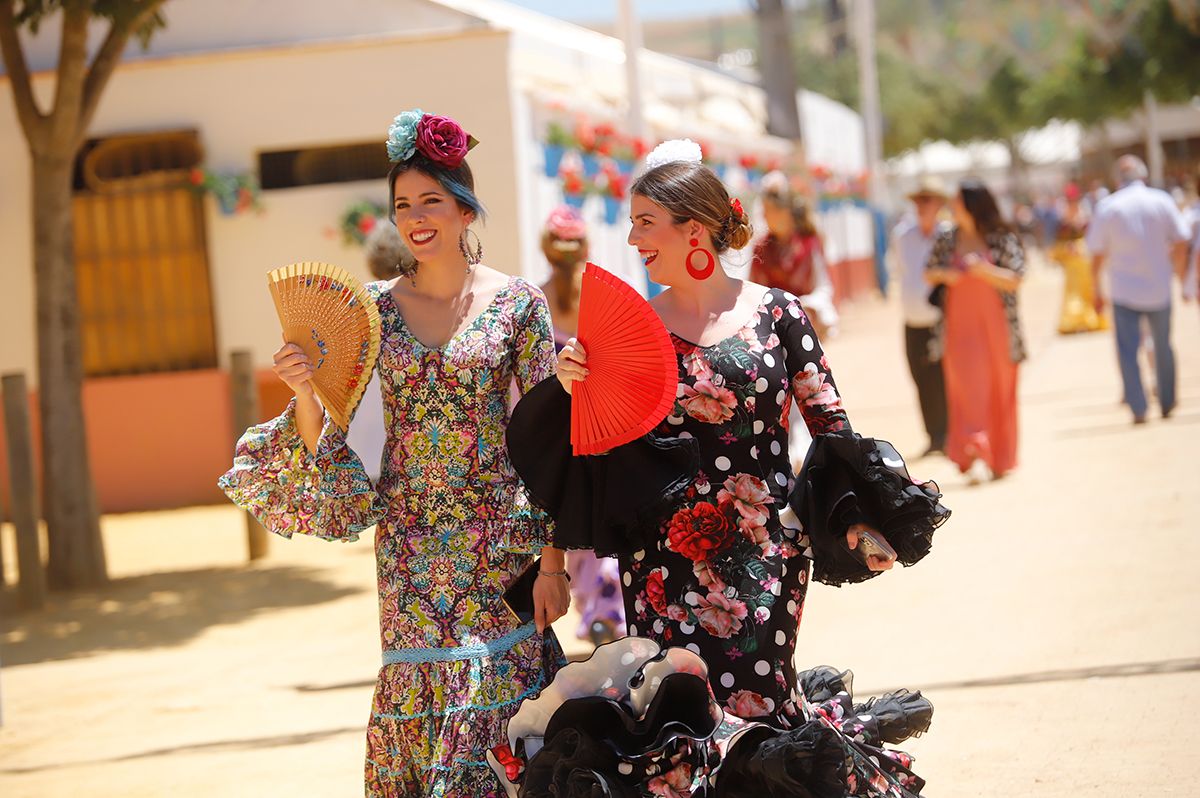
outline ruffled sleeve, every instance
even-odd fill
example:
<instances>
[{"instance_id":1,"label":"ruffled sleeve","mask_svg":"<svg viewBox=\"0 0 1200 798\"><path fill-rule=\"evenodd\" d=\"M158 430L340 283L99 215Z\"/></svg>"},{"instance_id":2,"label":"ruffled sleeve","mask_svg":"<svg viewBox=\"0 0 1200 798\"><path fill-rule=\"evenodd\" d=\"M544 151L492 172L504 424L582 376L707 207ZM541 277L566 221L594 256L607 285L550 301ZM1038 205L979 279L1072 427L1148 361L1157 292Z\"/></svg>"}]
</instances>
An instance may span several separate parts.
<instances>
[{"instance_id":1,"label":"ruffled sleeve","mask_svg":"<svg viewBox=\"0 0 1200 798\"><path fill-rule=\"evenodd\" d=\"M900 454L887 442L858 436L852 430L824 353L802 308L793 296L785 295L787 303L775 326L786 352L786 362L795 398L814 441L779 520L786 526L799 528L808 553L814 562L814 579L832 585L866 580L876 575L849 549L844 535L851 524L864 523L882 533L905 566L914 564L929 552L933 532L950 514L938 501L940 494L935 483L916 484L909 476Z\"/></svg>"},{"instance_id":2,"label":"ruffled sleeve","mask_svg":"<svg viewBox=\"0 0 1200 798\"><path fill-rule=\"evenodd\" d=\"M344 434L327 415L315 455L308 451L297 429L294 398L281 415L265 423L249 428L237 443L233 467L218 479L218 484L235 504L253 514L265 528L286 538L298 533L330 540L355 541L359 533L373 525L383 516L385 507L379 499L359 458L346 443Z\"/></svg>"},{"instance_id":3,"label":"ruffled sleeve","mask_svg":"<svg viewBox=\"0 0 1200 798\"><path fill-rule=\"evenodd\" d=\"M830 586L865 581L881 573L869 569L848 547L844 536L851 523L862 522L879 531L897 553L897 560L908 567L923 559L931 549L934 530L947 520L951 512L939 502L941 497L937 484L931 481L921 483L912 479L899 452L887 441L844 434L828 434L816 436L787 504L807 539L814 564L813 578Z\"/></svg>"},{"instance_id":4,"label":"ruffled sleeve","mask_svg":"<svg viewBox=\"0 0 1200 798\"><path fill-rule=\"evenodd\" d=\"M514 332L512 345L513 373L518 399L539 383L555 374L556 362L549 307L541 290L521 279L519 298L514 310ZM530 498L527 488L506 460L508 494L503 527L496 545L498 549L518 553L536 554L550 543L554 521Z\"/></svg>"}]
</instances>

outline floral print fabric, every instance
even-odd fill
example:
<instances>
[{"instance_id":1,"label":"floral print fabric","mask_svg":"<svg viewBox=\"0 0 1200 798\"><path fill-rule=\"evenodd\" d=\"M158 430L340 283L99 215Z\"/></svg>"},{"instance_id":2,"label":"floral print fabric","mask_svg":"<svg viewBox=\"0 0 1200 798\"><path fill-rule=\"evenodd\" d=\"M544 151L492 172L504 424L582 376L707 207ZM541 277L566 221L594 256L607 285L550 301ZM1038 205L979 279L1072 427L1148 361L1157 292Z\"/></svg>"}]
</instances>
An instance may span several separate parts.
<instances>
[{"instance_id":1,"label":"floral print fabric","mask_svg":"<svg viewBox=\"0 0 1200 798\"><path fill-rule=\"evenodd\" d=\"M996 232L985 235L985 240L992 264L1012 271L1020 277L1025 274L1025 256L1023 247L1018 236L1011 232ZM1015 364L1026 360L1027 351L1019 320L1017 292L998 291L1007 323L1009 357ZM926 268L950 269L954 267L958 233L957 226L940 231L935 239ZM944 352L944 319L938 323L935 335L930 343L930 357L935 360L941 360Z\"/></svg>"},{"instance_id":2,"label":"floral print fabric","mask_svg":"<svg viewBox=\"0 0 1200 798\"><path fill-rule=\"evenodd\" d=\"M679 368L677 403L656 433L698 439L701 468L683 503L663 523L657 545L621 559L629 633L649 637L666 646L683 646L701 655L710 666L710 680L718 702L730 713L743 718L766 720L788 727L800 719L793 655L808 582L811 552L806 537L779 522L794 480L787 453L788 415L791 403L796 401L812 435L851 430L835 385L813 328L795 296L773 288L767 291L753 318L735 334L707 348L673 336Z\"/></svg>"},{"instance_id":3,"label":"floral print fabric","mask_svg":"<svg viewBox=\"0 0 1200 798\"><path fill-rule=\"evenodd\" d=\"M315 456L310 454L295 429L294 410L248 431L239 442L234 466L219 482L236 504L252 511L267 528L285 536L298 532L329 539L351 540L374 522L381 637L386 663L380 670L367 737L366 787L368 796L491 796L496 784L484 758L487 749L502 740L504 725L521 700L538 691L562 657L556 641L519 629L500 599L505 586L531 562L548 538L548 522L531 504L509 461L503 441L513 381L521 393L555 372L547 304L538 289L514 277L472 323L442 348L426 347L407 329L385 282L368 284L382 318L382 345L378 364L387 434L379 483L374 490L341 431L327 421Z\"/></svg>"}]
</instances>

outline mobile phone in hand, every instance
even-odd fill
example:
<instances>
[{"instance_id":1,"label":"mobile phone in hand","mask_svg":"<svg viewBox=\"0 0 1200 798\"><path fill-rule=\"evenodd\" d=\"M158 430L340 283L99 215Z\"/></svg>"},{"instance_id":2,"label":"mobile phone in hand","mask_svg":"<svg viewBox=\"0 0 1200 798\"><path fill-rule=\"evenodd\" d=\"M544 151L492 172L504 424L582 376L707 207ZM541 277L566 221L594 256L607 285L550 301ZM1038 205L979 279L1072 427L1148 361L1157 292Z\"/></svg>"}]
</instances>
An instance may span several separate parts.
<instances>
[{"instance_id":1,"label":"mobile phone in hand","mask_svg":"<svg viewBox=\"0 0 1200 798\"><path fill-rule=\"evenodd\" d=\"M887 560L894 560L897 556L896 552L881 534L876 531L868 529L860 532L858 538L858 546L851 551L866 565L872 556Z\"/></svg>"}]
</instances>

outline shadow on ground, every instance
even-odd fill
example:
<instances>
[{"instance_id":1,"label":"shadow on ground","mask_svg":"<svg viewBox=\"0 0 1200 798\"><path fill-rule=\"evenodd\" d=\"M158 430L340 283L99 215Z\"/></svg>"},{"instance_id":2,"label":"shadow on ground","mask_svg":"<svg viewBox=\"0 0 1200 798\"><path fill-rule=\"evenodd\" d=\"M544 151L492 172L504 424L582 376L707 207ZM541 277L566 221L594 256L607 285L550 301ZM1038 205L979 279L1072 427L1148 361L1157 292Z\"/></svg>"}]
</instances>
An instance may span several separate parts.
<instances>
[{"instance_id":1,"label":"shadow on ground","mask_svg":"<svg viewBox=\"0 0 1200 798\"><path fill-rule=\"evenodd\" d=\"M0 598L0 648L5 666L75 658L102 652L184 644L211 626L239 622L268 610L317 605L360 592L364 589L339 585L324 579L318 569L294 566L251 568L230 566L157 573L114 580L101 590L52 594L44 611L17 612L15 591L7 590Z\"/></svg>"},{"instance_id":2,"label":"shadow on ground","mask_svg":"<svg viewBox=\"0 0 1200 798\"><path fill-rule=\"evenodd\" d=\"M147 750L127 755L78 761L57 762L52 765L8 768L0 768L0 773L13 774L31 774L53 769L91 766L156 758L180 754L201 753L215 751L248 751L308 744L347 734L361 735L363 730L357 727L333 728L312 732L207 742Z\"/></svg>"}]
</instances>

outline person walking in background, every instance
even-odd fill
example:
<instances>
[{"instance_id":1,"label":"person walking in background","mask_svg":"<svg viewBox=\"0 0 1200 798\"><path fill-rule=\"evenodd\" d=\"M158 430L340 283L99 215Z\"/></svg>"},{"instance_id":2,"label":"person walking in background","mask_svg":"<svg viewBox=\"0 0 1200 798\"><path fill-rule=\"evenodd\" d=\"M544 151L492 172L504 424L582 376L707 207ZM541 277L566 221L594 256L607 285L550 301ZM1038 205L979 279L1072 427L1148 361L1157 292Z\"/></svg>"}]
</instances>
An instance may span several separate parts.
<instances>
[{"instance_id":1,"label":"person walking in background","mask_svg":"<svg viewBox=\"0 0 1200 798\"><path fill-rule=\"evenodd\" d=\"M768 233L754 245L749 279L764 286L780 289L794 295L810 320L820 339L835 334L838 320L832 284L824 256L822 242L811 216L807 200L792 190L784 173L774 170L763 177L762 205ZM793 406L790 414L788 448L793 467L798 469L805 459L812 440L798 406Z\"/></svg>"},{"instance_id":2,"label":"person walking in background","mask_svg":"<svg viewBox=\"0 0 1200 798\"><path fill-rule=\"evenodd\" d=\"M560 350L566 342L576 334L583 269L588 257L587 223L576 210L564 204L554 209L545 222L541 240L543 252L551 268L550 278L542 287L550 308L556 350ZM567 562L571 577L571 595L580 615L580 622L576 635L598 645L625 635L624 607L620 589L618 564L614 558L597 556L589 550L575 550L568 553Z\"/></svg>"},{"instance_id":3,"label":"person walking in background","mask_svg":"<svg viewBox=\"0 0 1200 798\"><path fill-rule=\"evenodd\" d=\"M1171 276L1174 269L1182 280L1190 232L1173 199L1165 192L1145 185L1147 169L1142 159L1128 154L1117 160L1116 175L1121 188L1099 203L1085 239L1093 255L1093 274L1096 286L1095 309L1101 313L1106 303L1099 277L1107 267L1116 336L1117 350L1125 397L1137 425L1145 422L1148 404L1137 362L1141 342L1140 325L1144 317L1148 322L1153 342L1158 399L1164 419L1170 416L1176 404L1175 358L1170 342Z\"/></svg>"},{"instance_id":4,"label":"person walking in background","mask_svg":"<svg viewBox=\"0 0 1200 798\"><path fill-rule=\"evenodd\" d=\"M1190 226L1192 237L1188 248L1187 265L1183 281L1183 298L1187 301L1196 300L1200 292L1200 167L1197 167L1195 178L1190 186L1189 193L1190 205L1184 212L1185 222Z\"/></svg>"},{"instance_id":5,"label":"person walking in background","mask_svg":"<svg viewBox=\"0 0 1200 798\"><path fill-rule=\"evenodd\" d=\"M938 217L946 203L947 195L940 180L933 178L923 178L914 192L907 196L915 209L915 216L906 216L892 232L894 258L900 287L905 329L905 347L911 376L916 386L922 416L929 441L925 454L944 453L947 433L947 409L942 365L933 348L934 337L942 317L941 309L929 303L930 289L925 280L925 269L936 235L947 226L939 223Z\"/></svg>"},{"instance_id":6,"label":"person walking in background","mask_svg":"<svg viewBox=\"0 0 1200 798\"><path fill-rule=\"evenodd\" d=\"M1093 215L1099 203L1111 193L1101 180L1096 179L1091 181L1090 187L1083 199L1082 205L1091 217Z\"/></svg>"},{"instance_id":7,"label":"person walking in background","mask_svg":"<svg viewBox=\"0 0 1200 798\"><path fill-rule=\"evenodd\" d=\"M1004 475L1017 465L1018 425L1017 390L1018 365L1026 356L1018 319L1017 290L1025 270L1025 253L1018 234L1002 219L994 197L981 181L964 179L951 205L955 225L937 234L927 266L925 279L934 286L944 286L942 357L949 417L946 454L974 484Z\"/></svg>"},{"instance_id":8,"label":"person walking in background","mask_svg":"<svg viewBox=\"0 0 1200 798\"><path fill-rule=\"evenodd\" d=\"M1081 193L1077 185L1071 183L1064 188L1064 205L1057 233L1057 241L1050 252L1051 258L1064 269L1064 294L1058 329L1059 334L1066 334L1102 330L1108 327L1107 317L1095 309L1095 287L1084 237L1088 222L1088 215L1081 203Z\"/></svg>"},{"instance_id":9,"label":"person walking in background","mask_svg":"<svg viewBox=\"0 0 1200 798\"><path fill-rule=\"evenodd\" d=\"M812 217L808 201L792 190L783 172L776 171L766 174L762 180L763 194L763 210L768 232L754 247L750 279L763 285L788 291L799 298L801 306L810 317L819 336L826 339L836 327L839 318L834 304L833 289L824 255L822 242Z\"/></svg>"},{"instance_id":10,"label":"person walking in background","mask_svg":"<svg viewBox=\"0 0 1200 798\"><path fill-rule=\"evenodd\" d=\"M573 208L564 204L555 208L547 218L541 236L542 251L550 267L550 274L542 289L550 306L556 349L560 349L567 339L574 336L577 328L580 291L583 268L588 257L588 245L586 223L580 214Z\"/></svg>"}]
</instances>

